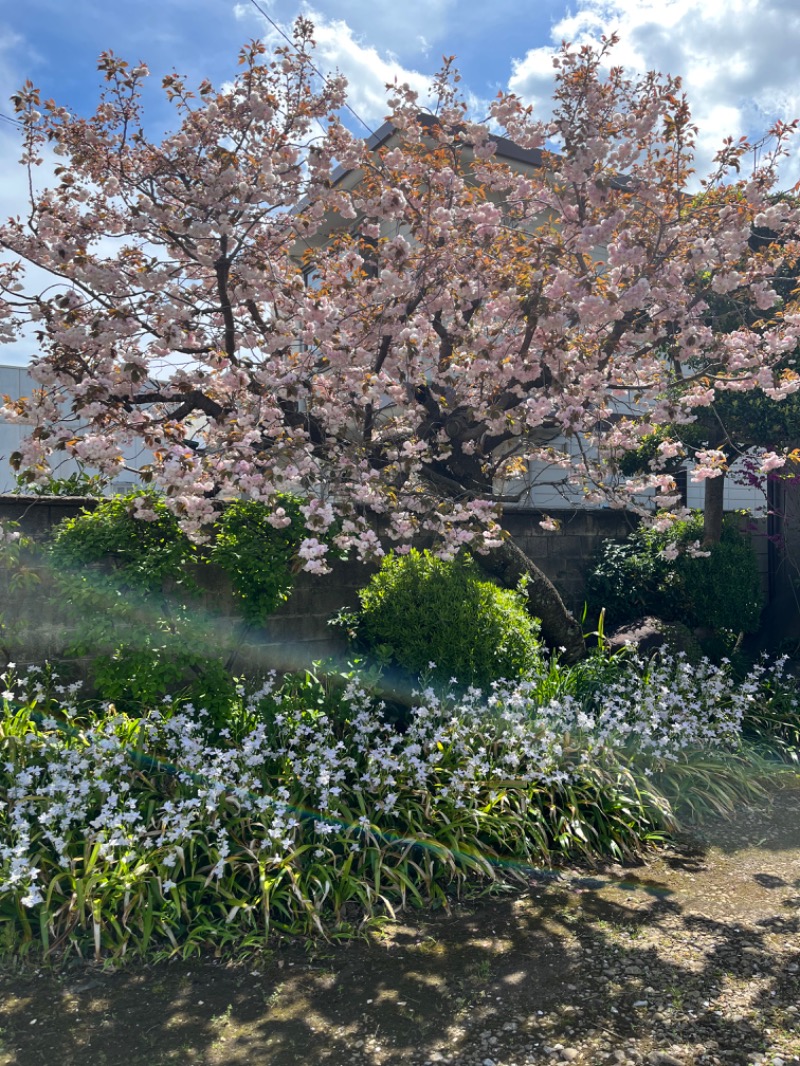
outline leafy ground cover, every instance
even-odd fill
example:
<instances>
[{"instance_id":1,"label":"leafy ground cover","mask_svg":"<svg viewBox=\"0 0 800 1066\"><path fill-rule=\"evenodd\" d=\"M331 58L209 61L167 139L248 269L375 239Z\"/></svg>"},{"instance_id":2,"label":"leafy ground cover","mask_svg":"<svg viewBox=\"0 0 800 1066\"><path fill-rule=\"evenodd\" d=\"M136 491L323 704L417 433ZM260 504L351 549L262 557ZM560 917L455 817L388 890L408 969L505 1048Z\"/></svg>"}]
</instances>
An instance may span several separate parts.
<instances>
[{"instance_id":1,"label":"leafy ground cover","mask_svg":"<svg viewBox=\"0 0 800 1066\"><path fill-rule=\"evenodd\" d=\"M137 953L148 957L262 950L274 932L349 937L366 923L382 922L403 905L448 906L459 897L525 877L525 870L566 860L635 857L670 834L681 817L725 813L763 793L763 781L778 770L765 745L764 724L779 706L782 721L797 720L797 700L779 665L759 665L741 681L727 667L666 656L654 661L598 656L573 669L540 660L526 679L459 694L424 687L401 723L386 716L377 678L357 671L269 679L254 693L241 688L224 725L188 704L167 701L146 715L130 716L108 705L92 711L43 675L5 677L0 808L0 921L3 947L10 953L110 960ZM744 740L751 723L762 730L759 745Z\"/></svg>"}]
</instances>

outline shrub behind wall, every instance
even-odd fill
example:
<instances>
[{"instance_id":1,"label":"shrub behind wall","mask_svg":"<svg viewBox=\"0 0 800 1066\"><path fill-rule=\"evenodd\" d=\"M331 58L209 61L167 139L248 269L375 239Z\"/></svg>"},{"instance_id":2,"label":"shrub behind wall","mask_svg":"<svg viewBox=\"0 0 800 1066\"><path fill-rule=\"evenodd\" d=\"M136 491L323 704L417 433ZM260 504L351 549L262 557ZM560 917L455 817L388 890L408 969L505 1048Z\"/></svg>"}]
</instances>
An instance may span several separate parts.
<instances>
[{"instance_id":1,"label":"shrub behind wall","mask_svg":"<svg viewBox=\"0 0 800 1066\"><path fill-rule=\"evenodd\" d=\"M56 587L72 611L72 636L68 654L90 658L89 675L99 697L124 706L149 706L179 690L199 704L226 703L235 685L230 675L239 642L249 626L261 624L288 597L293 583L292 564L305 531L298 499L285 497L279 524L271 523L271 512L253 500L231 501L211 532L210 544L202 549L189 540L162 498L140 491L104 500L92 511L64 521L56 530L50 551ZM210 562L222 568L230 578L239 616L223 620L203 606L197 576Z\"/></svg>"},{"instance_id":2,"label":"shrub behind wall","mask_svg":"<svg viewBox=\"0 0 800 1066\"><path fill-rule=\"evenodd\" d=\"M651 613L667 621L681 622L690 626L747 633L757 631L762 603L762 593L757 560L751 541L737 527L738 515L727 515L720 543L700 548L706 555L693 555L692 544L702 545L703 515L697 514L663 532L642 526L621 542L605 542L587 576L587 596L591 612L596 613L605 606L608 626L619 626ZM673 550L678 553L674 559L668 558Z\"/></svg>"}]
</instances>

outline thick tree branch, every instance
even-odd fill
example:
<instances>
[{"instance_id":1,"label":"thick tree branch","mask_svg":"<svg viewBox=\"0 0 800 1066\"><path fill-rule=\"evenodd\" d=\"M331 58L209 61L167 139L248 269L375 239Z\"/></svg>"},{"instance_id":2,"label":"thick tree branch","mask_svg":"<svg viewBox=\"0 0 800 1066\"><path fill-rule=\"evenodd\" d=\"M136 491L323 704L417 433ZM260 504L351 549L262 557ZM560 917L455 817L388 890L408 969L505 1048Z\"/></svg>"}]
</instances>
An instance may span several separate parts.
<instances>
[{"instance_id":1,"label":"thick tree branch","mask_svg":"<svg viewBox=\"0 0 800 1066\"><path fill-rule=\"evenodd\" d=\"M221 253L215 263L215 268L220 306L224 324L224 346L226 354L231 361L235 363L237 350L236 341L235 321L228 291L228 281L230 266L230 261L227 256L228 239L226 235L221 235L220 240Z\"/></svg>"}]
</instances>

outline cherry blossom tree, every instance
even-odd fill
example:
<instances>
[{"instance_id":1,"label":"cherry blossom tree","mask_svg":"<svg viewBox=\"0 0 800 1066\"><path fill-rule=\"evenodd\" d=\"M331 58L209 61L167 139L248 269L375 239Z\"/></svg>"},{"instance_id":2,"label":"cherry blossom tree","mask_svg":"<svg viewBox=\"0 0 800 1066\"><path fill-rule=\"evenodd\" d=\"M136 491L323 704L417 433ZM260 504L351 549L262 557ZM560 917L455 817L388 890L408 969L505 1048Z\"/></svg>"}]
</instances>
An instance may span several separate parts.
<instances>
[{"instance_id":1,"label":"cherry blossom tree","mask_svg":"<svg viewBox=\"0 0 800 1066\"><path fill-rule=\"evenodd\" d=\"M765 489L764 475L780 470L787 458L796 463L800 441L800 393L794 393L777 404L760 389L737 391L718 389L709 405L695 409L693 421L678 425L663 425L643 441L638 451L628 453L622 464L628 473L647 469L656 452L665 469L676 472L692 460L698 450L707 463L702 475L704 491L704 545L719 543L722 534L724 489L730 468L734 466L733 480ZM716 332L728 332L747 326L752 329L763 329L771 314L782 309L793 300L798 287L798 265L793 255L781 262L775 261L776 272L771 281L777 297L772 308L762 309L745 291L732 296L712 291L705 296L705 321ZM779 238L775 232L754 227L748 243L747 256L766 245L775 245ZM773 365L773 373L792 372L797 365L797 353L791 350L782 362ZM703 370L702 354L692 363L695 370ZM713 457L709 471L708 458ZM783 478L781 472L772 477Z\"/></svg>"},{"instance_id":2,"label":"cherry blossom tree","mask_svg":"<svg viewBox=\"0 0 800 1066\"><path fill-rule=\"evenodd\" d=\"M53 457L65 452L106 473L120 469L125 445L141 441L153 454L145 474L197 536L223 499L239 492L268 503L287 489L304 492L309 533L299 552L308 570L324 570L329 543L365 558L427 538L446 554L468 545L508 584L528 574L528 594L547 638L574 658L582 649L580 630L549 582L501 531L502 505L518 498L534 461L553 463L594 502L661 511L656 520L668 521L675 502L673 477L658 466L626 479L619 461L658 425L689 423L722 392L757 391L776 403L797 390L800 380L787 358L798 346L800 315L772 284L783 264L795 258L798 210L772 195L792 127L776 125L761 145L759 167L743 174L753 146L745 141L724 143L703 197L690 197L695 131L678 80L653 73L634 78L609 65L613 39L598 49L565 47L557 60L552 116L542 121L512 95L500 94L484 124L470 120L451 61L437 75L429 113L406 85L390 86L386 103L392 134L371 147L344 127L344 81L315 75L311 25L299 19L292 44L269 56L258 42L244 49L234 84L219 91L206 82L193 93L177 74L162 83L176 113L175 132L155 143L144 130L139 90L148 71L107 54L100 59L106 87L93 117L76 117L28 85L14 98L32 177L30 211L0 228L6 258L0 295L5 334L35 328L33 373L41 389L5 411L32 426L16 462L32 481L46 479ZM712 293L764 310L765 321L716 332L706 314ZM36 169L49 152L60 160L55 187L36 192ZM50 284L31 293L24 279L30 264L47 272ZM749 251L752 227L768 228L777 240ZM501 157L501 136L516 144L517 165ZM700 460L700 476L714 473L714 450Z\"/></svg>"}]
</instances>

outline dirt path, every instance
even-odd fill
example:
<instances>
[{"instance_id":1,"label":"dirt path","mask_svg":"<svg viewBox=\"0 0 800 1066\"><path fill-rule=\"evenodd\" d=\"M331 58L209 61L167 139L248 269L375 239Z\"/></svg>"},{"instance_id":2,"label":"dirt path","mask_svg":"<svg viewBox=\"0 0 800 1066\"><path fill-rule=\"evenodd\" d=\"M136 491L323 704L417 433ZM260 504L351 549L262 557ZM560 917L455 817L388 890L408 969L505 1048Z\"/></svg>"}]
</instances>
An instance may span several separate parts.
<instances>
[{"instance_id":1,"label":"dirt path","mask_svg":"<svg viewBox=\"0 0 800 1066\"><path fill-rule=\"evenodd\" d=\"M636 868L610 867L595 877L571 870L560 877L532 876L528 889L459 908L450 916L407 917L367 943L283 945L246 964L229 965L210 960L131 966L112 974L85 968L61 974L0 974L0 1066L60 1063L64 1066L159 1066L163 1064L305 1066L380 1066L449 1063L453 1066L528 1066L541 1063L612 1064L800 1064L800 792L781 794L769 810L743 810L733 822L707 826L689 847L675 848Z\"/></svg>"}]
</instances>

